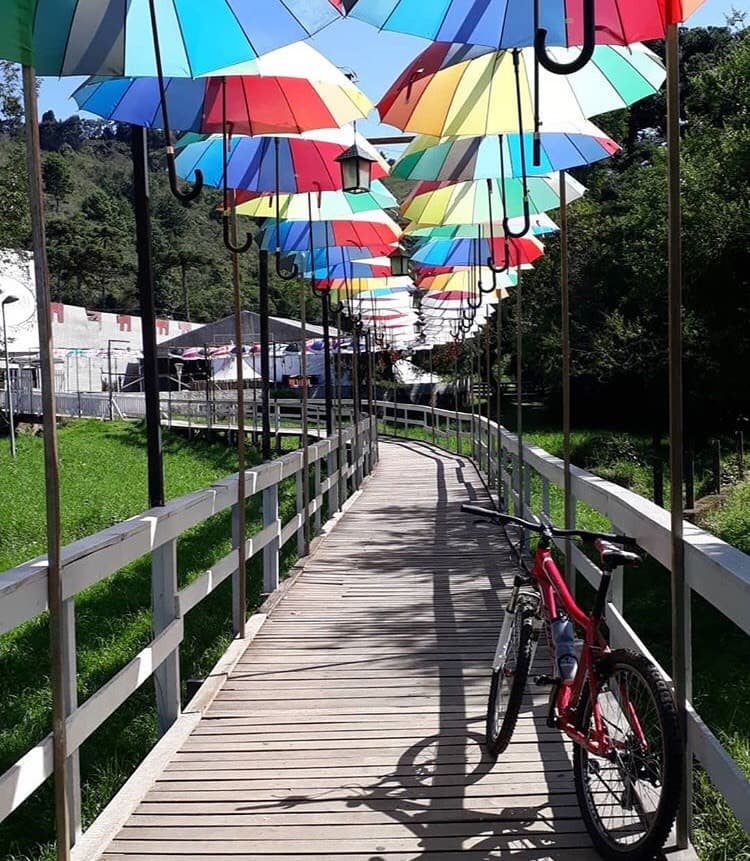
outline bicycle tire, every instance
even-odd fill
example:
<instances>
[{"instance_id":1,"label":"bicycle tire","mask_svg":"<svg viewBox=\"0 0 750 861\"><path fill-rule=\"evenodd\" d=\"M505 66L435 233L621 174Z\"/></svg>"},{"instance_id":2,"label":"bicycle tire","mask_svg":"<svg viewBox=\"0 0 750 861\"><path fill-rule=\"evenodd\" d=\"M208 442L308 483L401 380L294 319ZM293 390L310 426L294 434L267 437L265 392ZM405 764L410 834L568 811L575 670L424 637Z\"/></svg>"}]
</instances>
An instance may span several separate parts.
<instances>
[{"instance_id":1,"label":"bicycle tire","mask_svg":"<svg viewBox=\"0 0 750 861\"><path fill-rule=\"evenodd\" d=\"M498 643L498 650L504 650L503 663L497 670L493 670L487 708L485 737L488 754L495 758L505 751L512 737L517 721L525 689L531 662L533 646L533 624L534 612L520 601L507 630L506 643ZM503 682L508 679L511 672L512 678L508 685L507 696L501 700L505 686Z\"/></svg>"},{"instance_id":2,"label":"bicycle tire","mask_svg":"<svg viewBox=\"0 0 750 861\"><path fill-rule=\"evenodd\" d=\"M677 712L671 692L654 665L640 654L624 650L616 650L603 657L597 666L601 686L597 703L614 741L615 725L608 715L617 708L627 725L621 749L614 760L596 757L579 744L574 747L574 777L576 792L583 819L597 851L606 859L616 861L654 858L661 852L674 822L679 804L681 786L683 746ZM639 725L646 737L646 751L627 733L634 728L617 700L623 695L624 684L629 707L634 708ZM591 689L587 682L582 693L578 709L578 725L584 733L588 731L592 714ZM639 707L635 701L636 681L644 695L644 704ZM616 792L611 788L614 776L622 780L622 792ZM652 790L657 788L658 781L659 799L654 803ZM613 679L618 691L613 693ZM614 801L607 805L608 797Z\"/></svg>"}]
</instances>

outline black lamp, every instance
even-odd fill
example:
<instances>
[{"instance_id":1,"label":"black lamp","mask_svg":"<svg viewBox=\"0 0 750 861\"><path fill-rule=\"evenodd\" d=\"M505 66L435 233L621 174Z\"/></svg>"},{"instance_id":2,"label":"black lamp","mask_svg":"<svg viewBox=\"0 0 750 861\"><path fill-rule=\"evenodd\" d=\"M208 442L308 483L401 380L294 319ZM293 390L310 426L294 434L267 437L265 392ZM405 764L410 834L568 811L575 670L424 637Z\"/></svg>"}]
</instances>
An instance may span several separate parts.
<instances>
[{"instance_id":1,"label":"black lamp","mask_svg":"<svg viewBox=\"0 0 750 861\"><path fill-rule=\"evenodd\" d=\"M398 246L395 252L390 256L391 266L391 275L394 277L401 277L409 275L409 266L411 258L403 248L404 247Z\"/></svg>"},{"instance_id":2,"label":"black lamp","mask_svg":"<svg viewBox=\"0 0 750 861\"><path fill-rule=\"evenodd\" d=\"M335 159L341 166L342 185L344 192L356 194L370 192L372 181L372 167L376 160L356 141L352 146Z\"/></svg>"}]
</instances>

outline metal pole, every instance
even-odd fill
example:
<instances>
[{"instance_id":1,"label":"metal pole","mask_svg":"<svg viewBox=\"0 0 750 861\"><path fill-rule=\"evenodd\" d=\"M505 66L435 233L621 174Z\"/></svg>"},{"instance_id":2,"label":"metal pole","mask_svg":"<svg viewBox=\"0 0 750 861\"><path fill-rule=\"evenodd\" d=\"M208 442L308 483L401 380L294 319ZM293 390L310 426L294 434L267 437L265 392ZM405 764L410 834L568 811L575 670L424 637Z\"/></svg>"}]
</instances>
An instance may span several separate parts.
<instances>
[{"instance_id":1,"label":"metal pole","mask_svg":"<svg viewBox=\"0 0 750 861\"><path fill-rule=\"evenodd\" d=\"M522 317L523 311L522 282L521 269L519 265L516 298L517 355L516 373L517 381L517 435L518 457L518 487L519 501L518 512L519 516L524 517L524 465L523 442L523 409L522 405L523 397L523 322Z\"/></svg>"},{"instance_id":2,"label":"metal pole","mask_svg":"<svg viewBox=\"0 0 750 861\"><path fill-rule=\"evenodd\" d=\"M339 509L343 506L346 496L346 484L345 469L347 465L346 453L343 443L343 427L342 400L343 396L341 350L341 314L340 306L336 316L337 338L336 365L337 420L338 428L338 456L337 460L339 469Z\"/></svg>"},{"instance_id":3,"label":"metal pole","mask_svg":"<svg viewBox=\"0 0 750 861\"><path fill-rule=\"evenodd\" d=\"M492 452L491 447L492 443L491 418L491 343L490 322L489 320L490 312L488 307L485 312L486 316L485 322L486 346L486 394L487 398L486 405L487 435L487 477L490 484L492 479Z\"/></svg>"},{"instance_id":4,"label":"metal pole","mask_svg":"<svg viewBox=\"0 0 750 861\"><path fill-rule=\"evenodd\" d=\"M260 317L262 397L262 456L264 461L270 460L272 455L271 448L270 399L270 368L269 353L270 343L269 320L269 258L268 251L263 250L259 251L259 286L260 298L259 307Z\"/></svg>"},{"instance_id":5,"label":"metal pole","mask_svg":"<svg viewBox=\"0 0 750 861\"><path fill-rule=\"evenodd\" d=\"M327 436L331 437L333 433L333 388L331 362L330 337L330 294L326 291L322 297L323 325L325 377L325 407L326 429Z\"/></svg>"},{"instance_id":6,"label":"metal pole","mask_svg":"<svg viewBox=\"0 0 750 861\"><path fill-rule=\"evenodd\" d=\"M668 295L669 317L669 377L672 563L672 635L674 692L684 738L687 738L687 701L691 698L692 676L689 653L690 637L690 595L685 578L683 530L684 505L683 500L683 433L682 303L681 171L680 158L679 31L677 25L669 25L666 36L669 229L669 276ZM683 757L683 782L681 803L677 819L677 845L680 850L688 847L692 815L692 755L688 744L687 755Z\"/></svg>"},{"instance_id":7,"label":"metal pole","mask_svg":"<svg viewBox=\"0 0 750 861\"><path fill-rule=\"evenodd\" d=\"M138 285L142 326L143 356L143 382L146 405L146 415L149 503L151 507L162 507L165 503L162 443L160 419L158 362L156 348L156 321L154 299L150 202L148 173L146 128L131 126L134 191L134 204L138 266Z\"/></svg>"},{"instance_id":8,"label":"metal pole","mask_svg":"<svg viewBox=\"0 0 750 861\"><path fill-rule=\"evenodd\" d=\"M108 341L108 349L107 353L108 361L108 399L109 419L110 423L113 419L113 406L112 383L111 354L111 341Z\"/></svg>"},{"instance_id":9,"label":"metal pole","mask_svg":"<svg viewBox=\"0 0 750 861\"><path fill-rule=\"evenodd\" d=\"M238 538L238 571L239 637L245 640L246 632L247 598L246 593L246 450L245 417L244 371L240 258L238 252L232 252L233 294L234 303L236 358L237 372L236 378L237 386L237 421L238 429L237 440L238 462L237 524ZM238 229L234 189L231 193L231 227L232 245L238 248Z\"/></svg>"},{"instance_id":10,"label":"metal pole","mask_svg":"<svg viewBox=\"0 0 750 861\"><path fill-rule=\"evenodd\" d=\"M303 517L305 549L305 555L309 555L310 535L310 524L309 519L310 497L309 429L308 406L309 396L307 382L307 365L306 342L307 338L306 325L306 283L301 279L300 304L301 340L300 369L302 378L302 429L303 437L302 441L303 449L303 499L304 513Z\"/></svg>"},{"instance_id":11,"label":"metal pole","mask_svg":"<svg viewBox=\"0 0 750 861\"><path fill-rule=\"evenodd\" d=\"M498 479L497 489L500 502L500 508L503 509L503 482L502 469L503 465L501 420L502 418L501 399L502 387L502 310L503 300L501 296L498 296L498 302L496 314L496 328L497 346L496 351L497 373L496 385L497 391L496 417L497 427Z\"/></svg>"},{"instance_id":12,"label":"metal pole","mask_svg":"<svg viewBox=\"0 0 750 861\"><path fill-rule=\"evenodd\" d=\"M566 529L573 528L573 514L571 476L571 359L568 230L566 173L561 170L559 178L560 216L560 254L561 274L560 278L561 296L562 352L562 414L563 436L563 461L564 521ZM567 541L565 545L566 573L568 585L572 585L575 579L573 566L571 541Z\"/></svg>"},{"instance_id":13,"label":"metal pole","mask_svg":"<svg viewBox=\"0 0 750 861\"><path fill-rule=\"evenodd\" d=\"M354 458L355 462L354 483L355 487L359 487L359 468L358 464L360 451L359 436L360 406L359 377L359 361L360 355L359 342L360 334L359 323L355 322L353 328L352 382L353 406Z\"/></svg>"},{"instance_id":14,"label":"metal pole","mask_svg":"<svg viewBox=\"0 0 750 861\"><path fill-rule=\"evenodd\" d=\"M4 338L4 349L6 376L7 408L8 412L10 435L10 448L11 456L14 460L17 454L14 422L13 401L11 387L10 365L8 347L7 327L5 306L13 301L18 301L13 297L7 297L2 302L2 318Z\"/></svg>"},{"instance_id":15,"label":"metal pole","mask_svg":"<svg viewBox=\"0 0 750 861\"><path fill-rule=\"evenodd\" d=\"M434 364L434 346L430 346L429 354L430 393L431 415L431 423L432 439L433 445L437 445L436 426L436 416L435 411L436 407L435 403L436 395L433 370Z\"/></svg>"},{"instance_id":16,"label":"metal pole","mask_svg":"<svg viewBox=\"0 0 750 861\"><path fill-rule=\"evenodd\" d=\"M52 689L53 763L57 860L69 861L70 855L72 817L67 790L70 765L68 761L65 696L66 680L64 654L64 608L61 577L60 498L52 329L43 205L44 201L39 140L36 77L32 67L23 66L23 81L27 156L39 333L40 359L40 377L42 393L45 473L48 604L50 621Z\"/></svg>"}]
</instances>

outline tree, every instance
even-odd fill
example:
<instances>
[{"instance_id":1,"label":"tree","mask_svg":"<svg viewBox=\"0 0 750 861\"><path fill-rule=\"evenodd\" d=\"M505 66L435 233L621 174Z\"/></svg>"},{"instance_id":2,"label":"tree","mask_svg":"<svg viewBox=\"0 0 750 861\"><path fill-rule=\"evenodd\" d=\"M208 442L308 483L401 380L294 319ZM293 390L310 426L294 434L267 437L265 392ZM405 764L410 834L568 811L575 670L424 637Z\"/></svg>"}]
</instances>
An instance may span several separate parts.
<instances>
[{"instance_id":1,"label":"tree","mask_svg":"<svg viewBox=\"0 0 750 861\"><path fill-rule=\"evenodd\" d=\"M43 169L44 190L55 200L55 209L59 212L61 202L69 196L74 189L73 175L66 159L57 153L51 153L44 158Z\"/></svg>"},{"instance_id":2,"label":"tree","mask_svg":"<svg viewBox=\"0 0 750 861\"><path fill-rule=\"evenodd\" d=\"M17 134L23 125L23 99L19 66L4 60L0 60L0 132L13 135Z\"/></svg>"}]
</instances>

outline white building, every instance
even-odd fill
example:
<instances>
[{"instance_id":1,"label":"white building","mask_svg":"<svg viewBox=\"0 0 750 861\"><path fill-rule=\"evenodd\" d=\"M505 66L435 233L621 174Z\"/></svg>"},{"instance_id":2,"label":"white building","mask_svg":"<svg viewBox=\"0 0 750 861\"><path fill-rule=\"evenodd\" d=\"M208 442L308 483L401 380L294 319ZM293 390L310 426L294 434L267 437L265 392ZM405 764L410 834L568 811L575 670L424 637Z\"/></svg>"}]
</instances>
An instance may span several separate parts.
<instances>
[{"instance_id":1,"label":"white building","mask_svg":"<svg viewBox=\"0 0 750 861\"><path fill-rule=\"evenodd\" d=\"M137 363L142 356L141 320L138 316L90 311L82 307L52 303L52 329L56 371L56 387L58 391L77 392L99 392L108 387L111 374L113 389L126 372L128 366ZM36 385L35 363L39 353L39 336L36 311L36 291L32 257L30 253L0 249L0 301L9 295L19 300L5 306L8 350L13 366L10 370L21 378L23 387ZM157 344L199 328L201 324L159 319L157 323Z\"/></svg>"}]
</instances>

